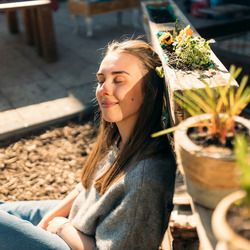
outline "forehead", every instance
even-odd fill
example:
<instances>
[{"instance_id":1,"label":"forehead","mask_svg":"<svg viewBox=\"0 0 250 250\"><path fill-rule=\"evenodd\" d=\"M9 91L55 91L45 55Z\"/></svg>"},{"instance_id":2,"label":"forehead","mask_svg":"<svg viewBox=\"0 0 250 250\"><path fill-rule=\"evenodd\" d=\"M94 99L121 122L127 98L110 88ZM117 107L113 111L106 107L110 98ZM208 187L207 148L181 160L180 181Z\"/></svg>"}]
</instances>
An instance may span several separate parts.
<instances>
[{"instance_id":1,"label":"forehead","mask_svg":"<svg viewBox=\"0 0 250 250\"><path fill-rule=\"evenodd\" d=\"M100 65L99 72L103 72L104 73L110 71L124 71L124 70L129 72L134 73L138 71L142 72L142 62L135 56L131 54L127 53L111 52L104 58Z\"/></svg>"}]
</instances>

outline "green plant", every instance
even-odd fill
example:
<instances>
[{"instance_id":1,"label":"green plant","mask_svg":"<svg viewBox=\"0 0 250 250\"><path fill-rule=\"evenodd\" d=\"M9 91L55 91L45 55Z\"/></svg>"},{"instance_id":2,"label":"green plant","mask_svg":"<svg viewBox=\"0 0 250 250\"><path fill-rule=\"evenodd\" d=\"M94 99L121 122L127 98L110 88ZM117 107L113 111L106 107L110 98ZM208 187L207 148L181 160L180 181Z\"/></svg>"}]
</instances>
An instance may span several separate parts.
<instances>
[{"instance_id":1,"label":"green plant","mask_svg":"<svg viewBox=\"0 0 250 250\"><path fill-rule=\"evenodd\" d=\"M248 148L247 141L246 137L242 135L238 135L237 137L236 135L235 146L235 153L237 162L240 168L240 180L241 186L246 192L245 203L248 208L250 214L250 162L250 158L248 152Z\"/></svg>"},{"instance_id":2,"label":"green plant","mask_svg":"<svg viewBox=\"0 0 250 250\"><path fill-rule=\"evenodd\" d=\"M210 118L193 125L193 127L199 127L201 132L205 128L206 128L210 137L219 139L218 140L223 146L225 144L228 133L236 134L234 117L240 114L250 101L250 87L246 87L248 76L244 76L241 81L240 85L236 92L231 84L232 80L238 77L242 69L232 65L230 68L230 78L225 86L218 86L214 89L210 88L208 83L204 79L202 80L206 87L202 89L194 89L186 90L183 95L182 95L177 92L174 93L174 98L178 104L184 108L191 116L196 116L202 114L211 114ZM173 132L179 128L181 124L174 127L152 134L152 137L156 137L162 135Z\"/></svg>"},{"instance_id":3,"label":"green plant","mask_svg":"<svg viewBox=\"0 0 250 250\"><path fill-rule=\"evenodd\" d=\"M192 68L197 68L200 66L210 66L211 62L210 57L210 53L211 49L209 45L209 43L213 42L215 40L208 40L208 41L203 38L198 37L192 38L191 38L187 36L180 42L174 42L173 44L175 53L179 59L179 62L176 64L178 65L180 61L181 61L187 65L194 67Z\"/></svg>"},{"instance_id":4,"label":"green plant","mask_svg":"<svg viewBox=\"0 0 250 250\"><path fill-rule=\"evenodd\" d=\"M206 67L213 65L210 59L211 49L208 43L215 43L214 39L206 40L200 37L192 37L194 31L190 28L190 24L184 29L183 29L178 33L178 20L176 20L174 29L172 34L168 31L162 31L157 34L159 42L162 48L170 51L175 55L170 57L172 61L173 59L178 67L181 63L183 63L193 69L199 68ZM168 57L167 61L168 63L169 59Z\"/></svg>"}]
</instances>

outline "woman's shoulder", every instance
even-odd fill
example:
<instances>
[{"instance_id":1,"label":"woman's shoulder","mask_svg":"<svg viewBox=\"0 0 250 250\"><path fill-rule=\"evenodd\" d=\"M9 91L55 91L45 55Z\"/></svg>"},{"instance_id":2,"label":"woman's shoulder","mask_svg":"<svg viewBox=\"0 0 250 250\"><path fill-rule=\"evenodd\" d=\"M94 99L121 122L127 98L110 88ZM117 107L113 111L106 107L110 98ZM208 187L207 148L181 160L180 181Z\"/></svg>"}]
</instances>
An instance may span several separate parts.
<instances>
[{"instance_id":1,"label":"woman's shoulder","mask_svg":"<svg viewBox=\"0 0 250 250\"><path fill-rule=\"evenodd\" d=\"M132 164L131 167L125 176L125 180L130 184L134 183L142 185L146 184L146 185L150 184L155 185L153 184L167 186L174 182L175 179L176 165L174 161L168 157L164 156L160 157L155 157L142 159Z\"/></svg>"},{"instance_id":2,"label":"woman's shoulder","mask_svg":"<svg viewBox=\"0 0 250 250\"><path fill-rule=\"evenodd\" d=\"M164 173L168 173L175 172L176 170L176 163L172 148L171 147L167 139L165 138L158 138L158 139L150 141L149 142L143 152L140 152L138 156L134 158L136 160L132 167L133 171L142 171L145 175L158 174L163 175Z\"/></svg>"}]
</instances>

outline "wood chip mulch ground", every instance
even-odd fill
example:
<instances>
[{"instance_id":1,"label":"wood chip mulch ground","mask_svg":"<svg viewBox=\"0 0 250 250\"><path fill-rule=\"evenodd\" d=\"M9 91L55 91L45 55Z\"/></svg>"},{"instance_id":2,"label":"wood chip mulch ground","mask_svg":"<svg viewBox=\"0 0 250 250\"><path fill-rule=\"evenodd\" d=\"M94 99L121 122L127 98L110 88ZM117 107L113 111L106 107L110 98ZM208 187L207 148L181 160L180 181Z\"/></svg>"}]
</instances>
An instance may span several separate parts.
<instances>
[{"instance_id":1,"label":"wood chip mulch ground","mask_svg":"<svg viewBox=\"0 0 250 250\"><path fill-rule=\"evenodd\" d=\"M79 124L71 122L65 126L59 127L51 127L39 134L26 136L26 138L22 138L11 143L0 147L0 200L8 201L25 200L35 200L62 199L71 191L80 180L81 169L86 159L93 146L97 134L97 130L91 122L84 124Z\"/></svg>"}]
</instances>

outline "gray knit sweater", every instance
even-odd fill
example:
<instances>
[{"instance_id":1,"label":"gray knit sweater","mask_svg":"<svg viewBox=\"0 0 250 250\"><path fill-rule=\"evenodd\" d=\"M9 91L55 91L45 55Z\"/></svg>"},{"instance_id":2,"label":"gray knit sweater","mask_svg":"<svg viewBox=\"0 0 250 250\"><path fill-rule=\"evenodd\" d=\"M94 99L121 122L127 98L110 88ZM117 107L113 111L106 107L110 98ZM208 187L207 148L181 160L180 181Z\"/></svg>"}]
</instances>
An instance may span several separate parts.
<instances>
[{"instance_id":1,"label":"gray knit sweater","mask_svg":"<svg viewBox=\"0 0 250 250\"><path fill-rule=\"evenodd\" d=\"M168 225L169 217L173 207L172 202L174 189L175 171L175 166L166 158L162 159L148 159L142 160L134 164L127 173L107 190L103 195L99 195L98 191L92 185L90 189L86 191L80 183L76 187L80 192L73 204L69 218L77 229L88 235L94 236L96 243L96 249L106 250L141 249L145 250L158 249ZM99 170L99 174L112 164L117 153L117 149L113 149L108 155L102 163L102 167Z\"/></svg>"}]
</instances>

